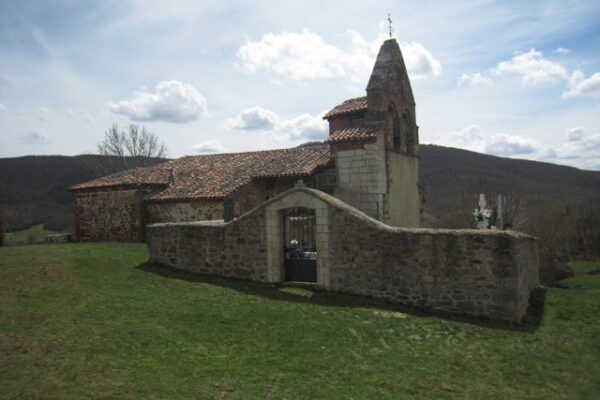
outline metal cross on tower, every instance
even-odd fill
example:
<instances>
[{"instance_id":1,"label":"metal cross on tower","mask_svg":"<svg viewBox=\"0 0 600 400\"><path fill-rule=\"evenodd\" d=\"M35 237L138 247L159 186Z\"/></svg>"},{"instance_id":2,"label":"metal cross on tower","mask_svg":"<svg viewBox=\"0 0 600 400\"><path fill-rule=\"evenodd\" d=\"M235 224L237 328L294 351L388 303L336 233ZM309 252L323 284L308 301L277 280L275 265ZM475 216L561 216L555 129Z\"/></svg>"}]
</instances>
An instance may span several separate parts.
<instances>
[{"instance_id":1,"label":"metal cross on tower","mask_svg":"<svg viewBox=\"0 0 600 400\"><path fill-rule=\"evenodd\" d=\"M393 30L392 27L392 22L390 13L388 13L388 18L387 20L389 24L389 36L391 39Z\"/></svg>"}]
</instances>

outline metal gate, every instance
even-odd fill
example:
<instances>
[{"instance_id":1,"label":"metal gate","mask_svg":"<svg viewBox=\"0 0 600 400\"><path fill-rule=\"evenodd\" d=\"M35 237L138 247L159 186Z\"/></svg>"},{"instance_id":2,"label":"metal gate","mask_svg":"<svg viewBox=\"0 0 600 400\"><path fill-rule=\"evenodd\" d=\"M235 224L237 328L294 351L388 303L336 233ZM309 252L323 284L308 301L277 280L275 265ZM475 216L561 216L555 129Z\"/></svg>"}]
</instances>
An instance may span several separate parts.
<instances>
[{"instance_id":1,"label":"metal gate","mask_svg":"<svg viewBox=\"0 0 600 400\"><path fill-rule=\"evenodd\" d=\"M285 211L284 218L284 240L285 262L285 280L296 282L317 282L316 265L317 258L316 239L316 219L314 209L300 208L292 208Z\"/></svg>"}]
</instances>

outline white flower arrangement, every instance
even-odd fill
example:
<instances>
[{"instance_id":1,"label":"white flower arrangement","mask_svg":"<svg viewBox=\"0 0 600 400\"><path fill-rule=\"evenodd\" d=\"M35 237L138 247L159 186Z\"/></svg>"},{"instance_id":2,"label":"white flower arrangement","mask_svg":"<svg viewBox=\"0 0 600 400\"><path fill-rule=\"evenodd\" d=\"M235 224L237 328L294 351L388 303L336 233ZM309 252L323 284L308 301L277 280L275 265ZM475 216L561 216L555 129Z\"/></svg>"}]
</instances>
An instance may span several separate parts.
<instances>
[{"instance_id":1,"label":"white flower arrangement","mask_svg":"<svg viewBox=\"0 0 600 400\"><path fill-rule=\"evenodd\" d=\"M474 210L473 215L476 221L482 221L487 220L491 217L492 213L492 210L487 208L482 211L479 207L478 208Z\"/></svg>"}]
</instances>

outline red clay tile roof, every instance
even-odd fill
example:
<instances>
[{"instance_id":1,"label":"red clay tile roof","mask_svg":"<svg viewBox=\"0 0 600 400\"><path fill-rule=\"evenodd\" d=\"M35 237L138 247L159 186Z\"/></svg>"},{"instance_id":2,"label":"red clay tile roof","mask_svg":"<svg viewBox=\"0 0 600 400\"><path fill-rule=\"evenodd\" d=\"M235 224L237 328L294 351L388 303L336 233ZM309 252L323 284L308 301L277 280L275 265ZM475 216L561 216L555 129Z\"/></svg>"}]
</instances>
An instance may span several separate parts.
<instances>
[{"instance_id":1,"label":"red clay tile roof","mask_svg":"<svg viewBox=\"0 0 600 400\"><path fill-rule=\"evenodd\" d=\"M329 119L333 117L349 114L357 112L362 112L367 111L367 96L347 100L336 106L328 112L322 117L325 119Z\"/></svg>"},{"instance_id":2,"label":"red clay tile roof","mask_svg":"<svg viewBox=\"0 0 600 400\"><path fill-rule=\"evenodd\" d=\"M168 184L169 178L169 171L175 160L146 167L140 167L123 171L110 175L75 185L70 188L71 191L75 191L93 188L106 188L122 186L141 186L150 185L163 186Z\"/></svg>"},{"instance_id":3,"label":"red clay tile roof","mask_svg":"<svg viewBox=\"0 0 600 400\"><path fill-rule=\"evenodd\" d=\"M167 186L172 171L174 183L152 197L150 201L164 201L210 199L223 199L249 183L253 179L282 177L307 176L313 174L316 170L329 164L330 160L330 149L328 144L316 145L283 149L252 152L218 154L195 156L187 156L154 166L121 172L110 176L73 186L71 190L75 192L85 189L139 185L158 185Z\"/></svg>"},{"instance_id":4,"label":"red clay tile roof","mask_svg":"<svg viewBox=\"0 0 600 400\"><path fill-rule=\"evenodd\" d=\"M375 123L365 124L363 120L350 123L346 126L335 131L331 134L328 140L329 143L349 142L356 141L371 141L376 139L377 133L383 129L383 123Z\"/></svg>"}]
</instances>

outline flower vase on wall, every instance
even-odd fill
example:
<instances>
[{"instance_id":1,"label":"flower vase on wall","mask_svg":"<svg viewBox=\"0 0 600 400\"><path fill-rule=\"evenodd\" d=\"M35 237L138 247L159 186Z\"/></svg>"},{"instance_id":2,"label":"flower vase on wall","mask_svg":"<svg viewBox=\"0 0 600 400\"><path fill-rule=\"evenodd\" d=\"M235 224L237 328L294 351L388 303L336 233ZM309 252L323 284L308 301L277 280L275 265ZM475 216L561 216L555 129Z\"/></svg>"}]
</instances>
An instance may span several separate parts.
<instances>
[{"instance_id":1,"label":"flower vase on wall","mask_svg":"<svg viewBox=\"0 0 600 400\"><path fill-rule=\"evenodd\" d=\"M482 221L477 221L477 229L487 229L488 227L488 222L484 220Z\"/></svg>"}]
</instances>

